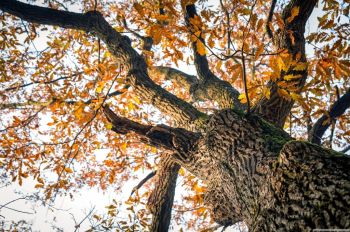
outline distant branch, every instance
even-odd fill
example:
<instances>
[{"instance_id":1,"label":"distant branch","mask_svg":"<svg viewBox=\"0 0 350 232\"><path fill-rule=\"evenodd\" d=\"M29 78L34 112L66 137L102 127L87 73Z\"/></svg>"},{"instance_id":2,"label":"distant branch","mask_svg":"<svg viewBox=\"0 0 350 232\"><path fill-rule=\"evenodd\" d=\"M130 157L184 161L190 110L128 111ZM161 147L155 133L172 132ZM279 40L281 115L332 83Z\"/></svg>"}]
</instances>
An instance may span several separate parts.
<instances>
[{"instance_id":1,"label":"distant branch","mask_svg":"<svg viewBox=\"0 0 350 232\"><path fill-rule=\"evenodd\" d=\"M194 61L198 76L200 81L196 89L194 90L196 95L203 99L209 99L215 101L219 104L220 108L244 108L238 99L239 93L229 82L221 80L221 79L214 75L214 73L210 70L208 61L206 55L198 49L205 50L206 45L202 35L203 31L199 25L194 24L194 22L197 22L196 18L200 18L196 11L195 4L185 5L185 19L189 32L192 36L196 37L196 40L191 42L192 47L194 55Z\"/></svg>"},{"instance_id":2,"label":"distant branch","mask_svg":"<svg viewBox=\"0 0 350 232\"><path fill-rule=\"evenodd\" d=\"M271 21L272 23L273 15L274 11L277 0L272 0L272 1L268 17L266 24L266 31L270 38L273 38L273 34L271 29L270 26Z\"/></svg>"},{"instance_id":3,"label":"distant branch","mask_svg":"<svg viewBox=\"0 0 350 232\"><path fill-rule=\"evenodd\" d=\"M152 172L148 174L145 178L140 181L139 184L138 184L133 188L131 194L129 195L131 195L139 189L149 180L156 175L157 172L156 171L152 171Z\"/></svg>"},{"instance_id":4,"label":"distant branch","mask_svg":"<svg viewBox=\"0 0 350 232\"><path fill-rule=\"evenodd\" d=\"M316 0L290 0L288 4L284 8L282 12L282 18L285 26L279 30L277 34L274 35L275 39L273 41L278 50L282 50L289 53L288 54L294 61L299 62L306 63L305 42L305 38L304 34L305 30L305 25L318 1ZM284 80L284 76L288 75L299 76L291 81L288 81L288 85L295 90L294 92L299 93L305 84L307 73L307 68L299 71L293 70L294 66L292 66L288 69L280 73L278 80L274 81L270 80L266 85L270 90L270 96L268 97L263 96L252 109L253 112L260 115L266 120L281 128L283 127L291 109L292 109L295 101L291 98L285 98L279 94L279 87L276 82ZM291 16L295 9L299 9L298 15Z\"/></svg>"},{"instance_id":5,"label":"distant branch","mask_svg":"<svg viewBox=\"0 0 350 232\"><path fill-rule=\"evenodd\" d=\"M346 93L337 100L331 107L328 113L321 116L316 122L313 126L309 133L308 138L309 141L317 144L321 144L321 140L325 132L332 123L332 121L336 120L336 118L342 115L350 106L350 88L349 88Z\"/></svg>"},{"instance_id":6,"label":"distant branch","mask_svg":"<svg viewBox=\"0 0 350 232\"><path fill-rule=\"evenodd\" d=\"M77 72L79 73L75 73L69 76L60 77L50 81L35 81L25 84L12 87L7 88L3 91L8 91L17 90L21 88L27 87L36 84L51 84L59 81L62 80L68 79L79 75L83 73L84 72Z\"/></svg>"}]
</instances>

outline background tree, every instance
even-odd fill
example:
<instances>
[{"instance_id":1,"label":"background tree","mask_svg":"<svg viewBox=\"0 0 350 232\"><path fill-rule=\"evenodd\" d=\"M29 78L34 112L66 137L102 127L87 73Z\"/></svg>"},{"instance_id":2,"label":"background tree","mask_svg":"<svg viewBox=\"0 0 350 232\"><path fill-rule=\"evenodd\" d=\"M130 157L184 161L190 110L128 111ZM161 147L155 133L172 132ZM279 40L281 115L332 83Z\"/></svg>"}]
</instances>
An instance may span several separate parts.
<instances>
[{"instance_id":1,"label":"background tree","mask_svg":"<svg viewBox=\"0 0 350 232\"><path fill-rule=\"evenodd\" d=\"M250 230L310 230L314 228L350 228L350 197L349 158L324 147L348 150L349 134L349 116L346 111L350 104L349 81L349 1L263 1L221 1L217 2L184 0L180 3L175 1L45 1L43 7L12 0L2 0L1 61L1 154L2 175L7 179L22 184L24 178L31 176L39 182L36 186L47 199L54 199L57 194L72 192L85 185L99 185L102 189L122 183L140 168L157 168L151 193L131 198L130 202L148 199L147 207L153 216L150 224L144 219L139 224L153 231L166 231L169 226L178 171L184 178L190 195L184 199L185 206L191 205L193 219L206 218L209 211L213 220L225 226L243 221ZM321 7L318 28L305 35L308 20L317 4ZM95 161L94 151L101 148L109 148L109 154L102 164ZM177 67L195 66L196 75L188 75ZM208 225L188 220L188 227L198 228ZM46 178L49 172L56 174L56 180ZM136 213L141 218L146 218L144 209ZM330 126L330 133L323 139L325 132ZM307 60L306 43L310 45ZM109 213L113 216L115 208L111 207ZM308 140L312 143L298 141L294 139ZM38 48L38 42L46 45Z\"/></svg>"}]
</instances>

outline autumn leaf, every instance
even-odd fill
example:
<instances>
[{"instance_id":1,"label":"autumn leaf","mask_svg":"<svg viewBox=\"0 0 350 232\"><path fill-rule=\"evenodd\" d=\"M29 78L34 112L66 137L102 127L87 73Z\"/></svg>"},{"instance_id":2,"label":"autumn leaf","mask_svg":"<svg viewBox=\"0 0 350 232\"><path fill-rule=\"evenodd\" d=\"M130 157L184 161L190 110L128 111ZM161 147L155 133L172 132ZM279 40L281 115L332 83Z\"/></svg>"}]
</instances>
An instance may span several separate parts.
<instances>
[{"instance_id":1,"label":"autumn leaf","mask_svg":"<svg viewBox=\"0 0 350 232\"><path fill-rule=\"evenodd\" d=\"M64 171L65 169L65 172L69 173L73 173L73 170L71 168L67 167L65 167Z\"/></svg>"},{"instance_id":2,"label":"autumn leaf","mask_svg":"<svg viewBox=\"0 0 350 232\"><path fill-rule=\"evenodd\" d=\"M196 42L196 46L198 54L202 56L206 55L206 49L204 44L199 40Z\"/></svg>"},{"instance_id":3,"label":"autumn leaf","mask_svg":"<svg viewBox=\"0 0 350 232\"><path fill-rule=\"evenodd\" d=\"M288 74L290 75L286 75L282 78L284 78L284 80L290 81L291 80L298 79L303 76L299 74L296 75L292 74Z\"/></svg>"},{"instance_id":4,"label":"autumn leaf","mask_svg":"<svg viewBox=\"0 0 350 232\"><path fill-rule=\"evenodd\" d=\"M136 10L141 16L145 16L144 15L143 7L138 3L136 1L133 5L133 6Z\"/></svg>"},{"instance_id":5,"label":"autumn leaf","mask_svg":"<svg viewBox=\"0 0 350 232\"><path fill-rule=\"evenodd\" d=\"M292 22L299 13L300 8L301 7L297 6L292 8L290 17L287 18L287 22L290 23Z\"/></svg>"}]
</instances>

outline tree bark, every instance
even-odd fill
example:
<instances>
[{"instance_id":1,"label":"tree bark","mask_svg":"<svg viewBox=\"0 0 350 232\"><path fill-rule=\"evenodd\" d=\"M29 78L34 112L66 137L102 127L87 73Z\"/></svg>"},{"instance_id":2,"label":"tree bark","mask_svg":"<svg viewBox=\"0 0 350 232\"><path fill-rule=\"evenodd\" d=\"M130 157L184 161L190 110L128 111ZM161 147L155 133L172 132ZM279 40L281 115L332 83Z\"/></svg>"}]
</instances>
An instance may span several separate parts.
<instances>
[{"instance_id":1,"label":"tree bark","mask_svg":"<svg viewBox=\"0 0 350 232\"><path fill-rule=\"evenodd\" d=\"M214 219L219 223L226 225L234 224L238 221L245 221L250 231L310 231L317 228L350 228L350 176L349 172L350 164L350 159L343 154L328 150L307 142L296 141L283 131L275 127L257 116L247 115L230 110L225 110L215 115L209 120L206 132L198 142L198 150L192 153L185 159L176 158L180 164L201 179L209 187L205 197L205 204L211 209Z\"/></svg>"}]
</instances>

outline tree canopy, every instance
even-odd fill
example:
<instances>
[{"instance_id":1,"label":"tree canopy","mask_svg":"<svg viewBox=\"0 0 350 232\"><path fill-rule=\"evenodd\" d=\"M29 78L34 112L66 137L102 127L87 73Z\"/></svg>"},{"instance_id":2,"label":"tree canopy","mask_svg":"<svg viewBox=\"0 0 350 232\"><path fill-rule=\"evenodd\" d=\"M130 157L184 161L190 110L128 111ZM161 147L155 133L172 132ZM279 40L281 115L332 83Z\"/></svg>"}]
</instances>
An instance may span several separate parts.
<instances>
[{"instance_id":1,"label":"tree canopy","mask_svg":"<svg viewBox=\"0 0 350 232\"><path fill-rule=\"evenodd\" d=\"M305 1L227 0L210 1L206 0L141 0L137 1L81 0L53 0L21 2L14 0L1 0L0 61L0 146L1 184L21 184L30 178L35 179L39 198L46 202L54 201L57 195L72 194L85 186L120 190L129 179L136 177L141 181L126 203L131 220L125 221L117 219L118 202L108 205L107 220L98 215L87 215L102 225L119 230L149 230L153 218L164 219L167 226L172 212L171 223L181 225L184 230L203 230L214 226L212 216L204 202L204 193L207 187L197 175L175 162L166 162L172 155L184 160L183 154L190 153L204 130L211 115L223 109L233 109L240 113L257 115L297 140L306 140L324 147L347 153L350 149L350 120L348 108L350 104L350 23L349 19L350 1L316 0ZM185 191L180 202L173 203L177 174L181 179L180 184ZM102 161L96 157L101 151L106 154Z\"/></svg>"}]
</instances>

